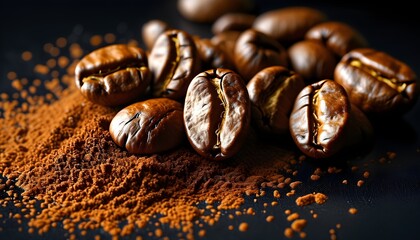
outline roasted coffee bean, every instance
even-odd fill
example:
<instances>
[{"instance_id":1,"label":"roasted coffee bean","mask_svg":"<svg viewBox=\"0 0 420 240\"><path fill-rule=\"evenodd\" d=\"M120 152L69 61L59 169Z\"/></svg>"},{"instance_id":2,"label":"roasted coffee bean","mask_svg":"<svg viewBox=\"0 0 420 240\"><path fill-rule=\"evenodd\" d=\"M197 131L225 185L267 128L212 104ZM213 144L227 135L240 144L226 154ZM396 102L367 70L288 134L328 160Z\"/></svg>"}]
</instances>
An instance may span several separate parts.
<instances>
[{"instance_id":1,"label":"roasted coffee bean","mask_svg":"<svg viewBox=\"0 0 420 240\"><path fill-rule=\"evenodd\" d=\"M325 158L330 157L337 153L345 146L346 136L345 128L348 123L351 105L345 90L340 84L332 80L326 79L306 86L298 95L295 101L289 121L291 135L298 148L306 155L313 158Z\"/></svg>"},{"instance_id":2,"label":"roasted coffee bean","mask_svg":"<svg viewBox=\"0 0 420 240\"><path fill-rule=\"evenodd\" d=\"M186 91L190 82L200 71L200 58L192 36L188 33L182 30L172 29L161 34L156 41L149 55L149 63L150 69L153 75L153 83L152 85L154 97L167 97L176 100L181 100L185 97Z\"/></svg>"},{"instance_id":3,"label":"roasted coffee bean","mask_svg":"<svg viewBox=\"0 0 420 240\"><path fill-rule=\"evenodd\" d=\"M351 50L358 48L363 48L368 47L368 42L364 37L359 31L348 24L343 22L335 21L329 21L318 24L310 29L308 31L305 36L305 39L316 40L323 42L325 46L336 54L340 58L344 55Z\"/></svg>"},{"instance_id":4,"label":"roasted coffee bean","mask_svg":"<svg viewBox=\"0 0 420 240\"><path fill-rule=\"evenodd\" d=\"M355 105L351 104L349 119L347 124L345 128L345 145L341 151L346 151L346 153L359 154L366 151L373 147L374 139L374 129L372 124L366 114Z\"/></svg>"},{"instance_id":5,"label":"roasted coffee bean","mask_svg":"<svg viewBox=\"0 0 420 240\"><path fill-rule=\"evenodd\" d=\"M214 35L218 34L222 32L231 31L237 31L241 32L251 28L256 17L256 16L252 14L242 13L234 13L230 12L225 14L221 16L214 22L212 26L212 31Z\"/></svg>"},{"instance_id":6,"label":"roasted coffee bean","mask_svg":"<svg viewBox=\"0 0 420 240\"><path fill-rule=\"evenodd\" d=\"M211 39L206 38L202 38L195 36L193 38L199 54L201 62L201 68L206 70L214 68L221 68L234 69L234 65L231 59L225 51L217 45L212 43Z\"/></svg>"},{"instance_id":7,"label":"roasted coffee bean","mask_svg":"<svg viewBox=\"0 0 420 240\"><path fill-rule=\"evenodd\" d=\"M226 31L215 35L211 38L211 42L215 45L219 47L222 51L226 53L232 63L234 64L234 51L236 42L242 32L238 31Z\"/></svg>"},{"instance_id":8,"label":"roasted coffee bean","mask_svg":"<svg viewBox=\"0 0 420 240\"><path fill-rule=\"evenodd\" d=\"M192 81L187 92L184 105L184 123L188 139L194 149L202 156L212 160L223 160L234 156L239 150L247 136L248 131L250 126L251 106L246 86L240 75L228 69L213 69L198 74Z\"/></svg>"},{"instance_id":9,"label":"roasted coffee bean","mask_svg":"<svg viewBox=\"0 0 420 240\"><path fill-rule=\"evenodd\" d=\"M115 106L127 104L134 102L144 96L149 88L151 80L151 74L148 65L147 57L145 53L141 48L133 47L123 44L116 44L103 47L95 50L83 57L76 67L75 72L75 76L76 86L80 89L82 94L89 100L95 103L107 106Z\"/></svg>"},{"instance_id":10,"label":"roasted coffee bean","mask_svg":"<svg viewBox=\"0 0 420 240\"><path fill-rule=\"evenodd\" d=\"M246 83L258 72L266 67L278 65L287 67L288 63L287 52L281 44L265 34L252 29L249 29L241 33L241 34L236 42L234 53L235 53L234 60L235 66L239 74L242 76Z\"/></svg>"},{"instance_id":11,"label":"roasted coffee bean","mask_svg":"<svg viewBox=\"0 0 420 240\"><path fill-rule=\"evenodd\" d=\"M405 63L395 58L384 52L369 48L355 49L344 55L335 70L334 79L345 88L349 96L351 102L370 115L390 115L397 116L410 110L418 98L419 92L419 88L418 79L414 71Z\"/></svg>"},{"instance_id":12,"label":"roasted coffee bean","mask_svg":"<svg viewBox=\"0 0 420 240\"><path fill-rule=\"evenodd\" d=\"M299 93L305 86L303 78L298 74L282 66L272 66L264 69L259 72L248 82L247 87L252 106L252 118L258 130L269 135L273 135L289 133L289 117L296 98Z\"/></svg>"},{"instance_id":13,"label":"roasted coffee bean","mask_svg":"<svg viewBox=\"0 0 420 240\"><path fill-rule=\"evenodd\" d=\"M318 24L327 20L327 16L322 12L314 8L299 6L291 6L289 7L285 7L268 11L257 16L253 24L253 28L268 35L278 41L286 47L298 41L303 40L306 33L309 29Z\"/></svg>"},{"instance_id":14,"label":"roasted coffee bean","mask_svg":"<svg viewBox=\"0 0 420 240\"><path fill-rule=\"evenodd\" d=\"M253 10L255 5L254 0L228 0L230 1L222 0L178 0L177 4L177 8L180 14L185 18L191 21L195 22L206 23L210 23L215 21L221 16L226 13L233 12L249 12Z\"/></svg>"},{"instance_id":15,"label":"roasted coffee bean","mask_svg":"<svg viewBox=\"0 0 420 240\"><path fill-rule=\"evenodd\" d=\"M306 83L309 84L325 79L333 79L335 66L336 68L337 61L332 51L331 51L320 42L316 41L306 40L301 41L297 42L288 48L288 53L290 61L291 69L298 73L304 78Z\"/></svg>"},{"instance_id":16,"label":"roasted coffee bean","mask_svg":"<svg viewBox=\"0 0 420 240\"><path fill-rule=\"evenodd\" d=\"M151 50L156 40L160 35L166 31L171 29L169 25L169 24L164 21L157 19L152 19L147 22L142 26L142 30L141 32L143 41L147 49Z\"/></svg>"},{"instance_id":17,"label":"roasted coffee bean","mask_svg":"<svg viewBox=\"0 0 420 240\"><path fill-rule=\"evenodd\" d=\"M110 124L109 130L112 138L117 145L124 148L131 153L138 154L152 154L170 150L180 145L185 139L185 132L183 122L183 107L181 103L167 98L153 98L132 104L119 111L114 117Z\"/></svg>"}]
</instances>

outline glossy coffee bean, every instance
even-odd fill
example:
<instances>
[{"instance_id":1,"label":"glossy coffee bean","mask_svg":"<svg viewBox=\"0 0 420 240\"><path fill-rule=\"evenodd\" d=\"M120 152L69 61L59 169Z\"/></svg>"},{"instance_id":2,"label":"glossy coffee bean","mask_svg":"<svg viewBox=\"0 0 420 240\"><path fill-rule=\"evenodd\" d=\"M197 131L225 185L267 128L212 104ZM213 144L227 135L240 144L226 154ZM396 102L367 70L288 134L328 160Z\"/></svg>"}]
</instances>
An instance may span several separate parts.
<instances>
[{"instance_id":1,"label":"glossy coffee bean","mask_svg":"<svg viewBox=\"0 0 420 240\"><path fill-rule=\"evenodd\" d=\"M239 31L241 32L251 28L256 17L256 16L252 14L242 13L235 13L231 12L223 15L218 18L212 25L212 31L214 35L218 34L222 32L231 31Z\"/></svg>"},{"instance_id":2,"label":"glossy coffee bean","mask_svg":"<svg viewBox=\"0 0 420 240\"><path fill-rule=\"evenodd\" d=\"M234 60L235 66L238 72L247 83L257 73L266 67L278 65L287 67L288 65L287 53L284 47L279 43L265 34L252 29L242 32L236 42L234 52Z\"/></svg>"},{"instance_id":3,"label":"glossy coffee bean","mask_svg":"<svg viewBox=\"0 0 420 240\"><path fill-rule=\"evenodd\" d=\"M124 148L131 153L138 154L151 154L163 152L174 148L180 145L185 139L185 132L183 122L183 107L181 103L167 98L153 98L138 102L130 105L121 110L115 115L110 124L109 130L112 138L117 145Z\"/></svg>"},{"instance_id":4,"label":"glossy coffee bean","mask_svg":"<svg viewBox=\"0 0 420 240\"><path fill-rule=\"evenodd\" d=\"M368 47L368 42L364 37L359 31L348 24L343 22L335 21L329 21L318 24L310 29L308 31L305 36L305 39L313 40L317 40L323 42L325 46L336 54L340 58L348 52L354 49L359 48L363 48Z\"/></svg>"},{"instance_id":5,"label":"glossy coffee bean","mask_svg":"<svg viewBox=\"0 0 420 240\"><path fill-rule=\"evenodd\" d=\"M193 38L199 54L201 62L201 68L206 70L214 68L221 68L234 69L234 65L231 59L225 51L218 45L212 43L211 39L206 38L202 38L195 36Z\"/></svg>"},{"instance_id":6,"label":"glossy coffee bean","mask_svg":"<svg viewBox=\"0 0 420 240\"><path fill-rule=\"evenodd\" d=\"M253 24L253 28L268 35L278 41L286 47L298 41L303 40L306 33L309 29L318 24L327 20L327 16L322 12L314 8L301 6L292 6L271 10L270 10L257 16Z\"/></svg>"},{"instance_id":7,"label":"glossy coffee bean","mask_svg":"<svg viewBox=\"0 0 420 240\"><path fill-rule=\"evenodd\" d=\"M247 87L252 105L252 118L258 130L262 133L272 135L289 133L289 117L296 98L299 93L305 86L304 80L300 75L282 66L272 66L264 69L259 72L248 82Z\"/></svg>"},{"instance_id":8,"label":"glossy coffee bean","mask_svg":"<svg viewBox=\"0 0 420 240\"><path fill-rule=\"evenodd\" d=\"M250 106L251 106L246 86L240 75L228 69L213 69L198 74L192 81L188 89L184 105L184 123L188 139L192 147L201 155L206 158L213 160L222 160L227 159L235 155L240 149L247 135L250 125L250 119L251 115Z\"/></svg>"},{"instance_id":9,"label":"glossy coffee bean","mask_svg":"<svg viewBox=\"0 0 420 240\"><path fill-rule=\"evenodd\" d=\"M355 49L344 55L335 70L334 79L344 87L348 93L350 101L366 113L374 115L390 114L397 116L406 112L412 108L418 98L419 92L419 88L418 79L415 73L408 65L384 52L369 48Z\"/></svg>"},{"instance_id":10,"label":"glossy coffee bean","mask_svg":"<svg viewBox=\"0 0 420 240\"><path fill-rule=\"evenodd\" d=\"M337 61L333 53L326 47L321 43L317 41L305 40L297 42L288 48L288 53L290 61L290 68L301 75L305 80L305 82L309 84L315 82L325 79L333 79L335 67L336 67Z\"/></svg>"},{"instance_id":11,"label":"glossy coffee bean","mask_svg":"<svg viewBox=\"0 0 420 240\"><path fill-rule=\"evenodd\" d=\"M157 19L152 19L147 22L142 26L141 33L143 41L147 49L151 50L156 40L160 35L166 31L171 29L168 23L164 21Z\"/></svg>"},{"instance_id":12,"label":"glossy coffee bean","mask_svg":"<svg viewBox=\"0 0 420 240\"><path fill-rule=\"evenodd\" d=\"M351 109L348 122L346 126L344 135L346 140L344 146L342 150L354 154L358 154L362 153L366 150L368 150L373 146L374 140L375 135L373 126L366 114L355 105L351 103Z\"/></svg>"},{"instance_id":13,"label":"glossy coffee bean","mask_svg":"<svg viewBox=\"0 0 420 240\"><path fill-rule=\"evenodd\" d=\"M219 47L222 51L226 53L232 63L234 64L234 51L236 42L242 32L238 31L226 31L214 35L211 39L211 42L215 45Z\"/></svg>"},{"instance_id":14,"label":"glossy coffee bean","mask_svg":"<svg viewBox=\"0 0 420 240\"><path fill-rule=\"evenodd\" d=\"M131 103L141 98L147 91L149 87L151 79L151 74L148 67L148 63L146 54L141 48L133 47L123 44L116 44L103 47L95 50L83 57L76 67L75 72L75 77L76 85L87 99L95 103L107 106L117 106Z\"/></svg>"},{"instance_id":15,"label":"glossy coffee bean","mask_svg":"<svg viewBox=\"0 0 420 240\"><path fill-rule=\"evenodd\" d=\"M182 30L172 29L161 34L156 41L149 55L149 66L153 76L153 81L152 85L154 97L167 97L176 100L182 100L185 96L189 84L193 77L197 75L200 71L200 58L192 36L188 33Z\"/></svg>"},{"instance_id":16,"label":"glossy coffee bean","mask_svg":"<svg viewBox=\"0 0 420 240\"><path fill-rule=\"evenodd\" d=\"M215 21L221 16L227 13L232 12L249 12L253 10L255 4L253 0L228 0L230 1L222 0L177 0L177 9L181 16L188 20L195 22L204 23L210 23Z\"/></svg>"},{"instance_id":17,"label":"glossy coffee bean","mask_svg":"<svg viewBox=\"0 0 420 240\"><path fill-rule=\"evenodd\" d=\"M348 124L351 106L345 89L335 81L326 79L306 86L298 95L295 101L289 120L291 136L299 149L307 156L315 158L325 158L330 157L337 153L345 146L346 136L345 126Z\"/></svg>"}]
</instances>

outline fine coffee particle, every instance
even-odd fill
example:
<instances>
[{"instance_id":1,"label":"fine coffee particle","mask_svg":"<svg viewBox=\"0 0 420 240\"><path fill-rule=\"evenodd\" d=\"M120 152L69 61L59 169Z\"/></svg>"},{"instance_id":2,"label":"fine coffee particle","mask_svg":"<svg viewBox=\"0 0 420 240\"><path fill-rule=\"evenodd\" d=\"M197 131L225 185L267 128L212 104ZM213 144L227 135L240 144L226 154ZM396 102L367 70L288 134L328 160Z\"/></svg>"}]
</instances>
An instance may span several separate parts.
<instances>
[{"instance_id":1,"label":"fine coffee particle","mask_svg":"<svg viewBox=\"0 0 420 240\"><path fill-rule=\"evenodd\" d=\"M242 222L241 224L240 222L239 228L238 226L239 231L244 232L248 230L249 228L249 227L248 223L244 222Z\"/></svg>"},{"instance_id":2,"label":"fine coffee particle","mask_svg":"<svg viewBox=\"0 0 420 240\"><path fill-rule=\"evenodd\" d=\"M266 221L269 222L270 222L274 221L275 217L272 215L270 215L266 217Z\"/></svg>"},{"instance_id":3,"label":"fine coffee particle","mask_svg":"<svg viewBox=\"0 0 420 240\"><path fill-rule=\"evenodd\" d=\"M303 219L297 219L293 221L291 225L292 230L293 230L297 232L301 232L306 225L307 224L307 220Z\"/></svg>"},{"instance_id":4,"label":"fine coffee particle","mask_svg":"<svg viewBox=\"0 0 420 240\"><path fill-rule=\"evenodd\" d=\"M290 227L286 227L288 228L285 228L284 232L284 236L288 238L292 238L294 234L294 232Z\"/></svg>"},{"instance_id":5,"label":"fine coffee particle","mask_svg":"<svg viewBox=\"0 0 420 240\"><path fill-rule=\"evenodd\" d=\"M299 206L305 206L314 203L321 204L325 203L328 197L325 195L321 193L311 193L313 194L309 194L302 196L298 197L296 200L296 204Z\"/></svg>"},{"instance_id":6,"label":"fine coffee particle","mask_svg":"<svg viewBox=\"0 0 420 240\"><path fill-rule=\"evenodd\" d=\"M356 208L352 207L350 208L349 208L348 212L353 215L356 214L357 214L358 210Z\"/></svg>"}]
</instances>

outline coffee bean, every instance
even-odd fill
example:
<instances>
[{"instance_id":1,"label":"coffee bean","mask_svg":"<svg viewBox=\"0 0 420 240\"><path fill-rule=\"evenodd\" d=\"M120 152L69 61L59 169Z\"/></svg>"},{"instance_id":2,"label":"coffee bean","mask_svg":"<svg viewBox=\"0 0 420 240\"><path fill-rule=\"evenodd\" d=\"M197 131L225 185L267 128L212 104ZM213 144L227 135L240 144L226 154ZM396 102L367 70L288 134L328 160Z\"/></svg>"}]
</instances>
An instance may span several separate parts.
<instances>
[{"instance_id":1,"label":"coffee bean","mask_svg":"<svg viewBox=\"0 0 420 240\"><path fill-rule=\"evenodd\" d=\"M238 72L243 78L246 83L258 72L266 67L278 65L287 67L288 65L287 52L281 44L265 34L252 29L242 32L236 42L234 51L235 55L234 58L235 66Z\"/></svg>"},{"instance_id":2,"label":"coffee bean","mask_svg":"<svg viewBox=\"0 0 420 240\"><path fill-rule=\"evenodd\" d=\"M198 74L192 81L187 92L184 105L184 123L188 139L194 149L201 155L212 160L223 160L234 156L240 149L247 135L250 124L251 113L249 96L244 82L240 75L228 69L213 69Z\"/></svg>"},{"instance_id":3,"label":"coffee bean","mask_svg":"<svg viewBox=\"0 0 420 240\"><path fill-rule=\"evenodd\" d=\"M315 158L325 158L330 157L337 153L344 147L346 139L345 132L345 128L348 123L350 112L350 102L344 88L339 84L332 80L326 79L314 83L305 87L298 95L296 99L289 119L291 136L299 149L308 156Z\"/></svg>"},{"instance_id":4,"label":"coffee bean","mask_svg":"<svg viewBox=\"0 0 420 240\"><path fill-rule=\"evenodd\" d=\"M201 62L201 68L205 70L216 68L234 69L234 64L230 57L219 45L214 45L210 38L201 38L195 35L193 38L199 54Z\"/></svg>"},{"instance_id":5,"label":"coffee bean","mask_svg":"<svg viewBox=\"0 0 420 240\"><path fill-rule=\"evenodd\" d=\"M412 108L418 98L419 92L419 88L418 79L415 73L407 64L384 52L370 48L354 49L346 54L337 65L334 74L334 79L344 87L348 93L351 102L357 106L363 111L372 115L384 115L384 114L396 116L403 114Z\"/></svg>"},{"instance_id":6,"label":"coffee bean","mask_svg":"<svg viewBox=\"0 0 420 240\"><path fill-rule=\"evenodd\" d=\"M153 98L132 104L122 109L115 115L110 124L109 130L112 138L116 144L127 149L130 153L139 154L151 154L158 153L172 149L180 145L185 140L185 132L183 122L183 107L181 103L167 98Z\"/></svg>"},{"instance_id":7,"label":"coffee bean","mask_svg":"<svg viewBox=\"0 0 420 240\"><path fill-rule=\"evenodd\" d=\"M308 40L303 40L293 44L293 45L289 47L288 52L291 67L290 68L301 75L305 80L306 83L309 84L325 79L333 79L334 71L337 61L332 51L331 51L325 46L321 42Z\"/></svg>"},{"instance_id":8,"label":"coffee bean","mask_svg":"<svg viewBox=\"0 0 420 240\"><path fill-rule=\"evenodd\" d=\"M336 54L340 58L348 52L354 49L359 48L363 48L368 47L368 42L364 37L359 31L348 24L343 22L335 21L328 21L316 25L310 29L308 31L305 36L305 39L316 40L323 42L325 46Z\"/></svg>"},{"instance_id":9,"label":"coffee bean","mask_svg":"<svg viewBox=\"0 0 420 240\"><path fill-rule=\"evenodd\" d=\"M177 8L181 16L189 20L194 22L205 23L210 23L215 21L221 16L226 13L233 12L249 12L253 10L255 4L254 0L228 0L230 1L222 0L177 0Z\"/></svg>"},{"instance_id":10,"label":"coffee bean","mask_svg":"<svg viewBox=\"0 0 420 240\"><path fill-rule=\"evenodd\" d=\"M270 10L257 16L253 24L253 28L268 35L278 41L286 47L298 41L303 40L306 33L309 29L318 24L327 20L327 16L322 12L314 8L301 6L291 6Z\"/></svg>"},{"instance_id":11,"label":"coffee bean","mask_svg":"<svg viewBox=\"0 0 420 240\"><path fill-rule=\"evenodd\" d=\"M242 32L238 31L226 31L214 35L211 39L211 41L214 45L218 46L221 50L227 54L227 56L234 65L234 55L235 55L234 50L237 39L238 39ZM231 69L234 70L236 69Z\"/></svg>"},{"instance_id":12,"label":"coffee bean","mask_svg":"<svg viewBox=\"0 0 420 240\"><path fill-rule=\"evenodd\" d=\"M76 86L80 89L82 94L89 100L95 103L107 106L117 106L132 103L139 99L145 95L149 87L151 79L151 74L148 65L147 57L145 53L141 48L133 47L123 44L116 44L100 48L95 50L83 57L77 65L75 71L75 76Z\"/></svg>"},{"instance_id":13,"label":"coffee bean","mask_svg":"<svg viewBox=\"0 0 420 240\"><path fill-rule=\"evenodd\" d=\"M141 33L143 41L147 49L151 50L156 40L160 35L166 31L171 29L168 23L164 21L157 19L152 19L147 22L142 26Z\"/></svg>"},{"instance_id":14,"label":"coffee bean","mask_svg":"<svg viewBox=\"0 0 420 240\"><path fill-rule=\"evenodd\" d=\"M242 13L234 13L230 12L223 15L218 18L212 25L212 31L214 35L218 34L222 32L231 31L237 31L241 32L251 28L256 17L256 16L252 14Z\"/></svg>"},{"instance_id":15,"label":"coffee bean","mask_svg":"<svg viewBox=\"0 0 420 240\"><path fill-rule=\"evenodd\" d=\"M264 69L259 72L248 82L247 87L251 102L252 102L252 118L258 130L266 134L273 135L289 133L289 117L296 98L299 93L305 86L303 78L298 74L282 66L272 66Z\"/></svg>"},{"instance_id":16,"label":"coffee bean","mask_svg":"<svg viewBox=\"0 0 420 240\"><path fill-rule=\"evenodd\" d=\"M190 82L200 71L200 58L194 41L190 34L182 30L172 29L161 34L156 41L149 55L149 65L153 75L153 97L167 97L176 100L181 100L185 97L186 91Z\"/></svg>"}]
</instances>

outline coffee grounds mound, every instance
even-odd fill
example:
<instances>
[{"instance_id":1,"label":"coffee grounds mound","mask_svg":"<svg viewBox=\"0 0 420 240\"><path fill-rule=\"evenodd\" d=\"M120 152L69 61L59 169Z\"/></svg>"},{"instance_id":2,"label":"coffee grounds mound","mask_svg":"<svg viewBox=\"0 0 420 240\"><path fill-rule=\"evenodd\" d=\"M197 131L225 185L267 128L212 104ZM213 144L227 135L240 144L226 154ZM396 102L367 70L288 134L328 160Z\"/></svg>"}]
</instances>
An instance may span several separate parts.
<instances>
[{"instance_id":1,"label":"coffee grounds mound","mask_svg":"<svg viewBox=\"0 0 420 240\"><path fill-rule=\"evenodd\" d=\"M119 147L113 142L108 129L111 120L118 110L97 105L85 100L70 80L68 84L61 92L56 92L58 99L48 103L37 101L24 109L13 104L3 104L3 116L0 120L2 131L0 138L0 172L19 188L23 189L22 199L10 197L10 201L21 202L30 214L26 216L28 220L29 231L42 234L61 223L72 234L78 229L82 231L101 228L115 237L132 234L135 228L144 228L150 219L159 216L158 221L191 237L196 219L213 225L221 214L205 215L200 203L216 206L217 211L240 208L244 201L244 194L258 194L262 185L277 186L293 171L291 163L296 162L293 152L258 141L256 136L251 132L245 146L239 154L228 161L215 162L203 159L186 143L180 148L166 153L144 156L134 155ZM34 203L31 199L39 200L41 204L41 211L35 214Z\"/></svg>"}]
</instances>

